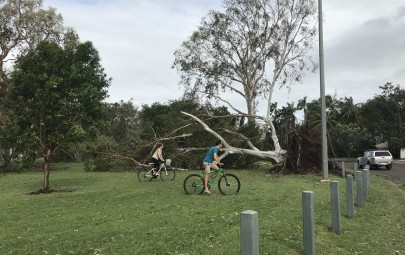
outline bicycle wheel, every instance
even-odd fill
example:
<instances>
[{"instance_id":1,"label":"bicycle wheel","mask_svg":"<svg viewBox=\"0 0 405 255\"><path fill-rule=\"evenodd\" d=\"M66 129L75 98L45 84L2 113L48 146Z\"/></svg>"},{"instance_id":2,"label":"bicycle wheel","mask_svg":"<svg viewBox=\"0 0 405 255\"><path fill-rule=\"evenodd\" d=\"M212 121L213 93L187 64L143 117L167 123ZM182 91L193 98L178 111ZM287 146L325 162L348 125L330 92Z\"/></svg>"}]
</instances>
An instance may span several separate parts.
<instances>
[{"instance_id":1,"label":"bicycle wheel","mask_svg":"<svg viewBox=\"0 0 405 255\"><path fill-rule=\"evenodd\" d=\"M220 191L223 195L235 195L239 192L240 188L240 181L236 175L232 174L223 174L225 175L221 176L218 182L218 187Z\"/></svg>"},{"instance_id":2,"label":"bicycle wheel","mask_svg":"<svg viewBox=\"0 0 405 255\"><path fill-rule=\"evenodd\" d=\"M162 167L160 172L160 176L162 180L163 181L167 180L168 181L173 181L175 178L175 170L174 168L170 168Z\"/></svg>"},{"instance_id":3,"label":"bicycle wheel","mask_svg":"<svg viewBox=\"0 0 405 255\"><path fill-rule=\"evenodd\" d=\"M138 180L141 182L150 182L154 176L153 177L152 172L151 170L146 168L143 168L138 171Z\"/></svg>"},{"instance_id":4,"label":"bicycle wheel","mask_svg":"<svg viewBox=\"0 0 405 255\"><path fill-rule=\"evenodd\" d=\"M200 175L196 174L192 174L188 176L184 179L183 186L185 192L190 195L195 194L200 194L203 192L204 188L204 184L203 180Z\"/></svg>"}]
</instances>

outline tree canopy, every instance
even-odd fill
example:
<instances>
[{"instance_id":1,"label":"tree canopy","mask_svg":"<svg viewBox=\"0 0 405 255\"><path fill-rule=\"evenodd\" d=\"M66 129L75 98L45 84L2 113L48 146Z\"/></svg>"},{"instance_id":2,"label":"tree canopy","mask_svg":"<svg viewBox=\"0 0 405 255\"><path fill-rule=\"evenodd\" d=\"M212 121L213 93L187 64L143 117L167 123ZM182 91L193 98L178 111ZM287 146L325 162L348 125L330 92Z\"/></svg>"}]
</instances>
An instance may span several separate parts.
<instances>
[{"instance_id":1,"label":"tree canopy","mask_svg":"<svg viewBox=\"0 0 405 255\"><path fill-rule=\"evenodd\" d=\"M110 83L100 64L99 54L91 42L71 42L62 46L56 43L43 41L39 44L37 48L20 59L11 75L11 85L8 99L13 102L13 112L16 123L21 132L20 137L22 144L31 143L36 145L42 152L46 163L49 163L52 156L63 144L79 141L95 131L95 127L103 111L103 101L107 95L107 89ZM43 186L43 190L48 190L49 184L46 176Z\"/></svg>"},{"instance_id":2,"label":"tree canopy","mask_svg":"<svg viewBox=\"0 0 405 255\"><path fill-rule=\"evenodd\" d=\"M23 55L28 51L34 49L39 42L43 40L59 42L62 41L65 30L62 24L63 20L62 16L56 12L54 8L43 9L43 0L2 0L0 3L0 85L3 90L7 76L6 62L14 62L19 56Z\"/></svg>"},{"instance_id":3,"label":"tree canopy","mask_svg":"<svg viewBox=\"0 0 405 255\"><path fill-rule=\"evenodd\" d=\"M259 96L267 97L270 102L272 93L277 81L281 84L287 84L287 80L300 81L304 70L310 60L308 53L312 48L316 29L313 22L316 9L313 1L302 1L286 0L280 1L270 0L224 0L225 12L211 11L203 19L200 26L191 36L175 53L175 60L174 64L181 76L181 83L186 87L186 93L193 95L198 94L223 101L236 112L254 115L256 111L257 100ZM222 95L220 91L236 93L246 101L246 110L236 108Z\"/></svg>"}]
</instances>

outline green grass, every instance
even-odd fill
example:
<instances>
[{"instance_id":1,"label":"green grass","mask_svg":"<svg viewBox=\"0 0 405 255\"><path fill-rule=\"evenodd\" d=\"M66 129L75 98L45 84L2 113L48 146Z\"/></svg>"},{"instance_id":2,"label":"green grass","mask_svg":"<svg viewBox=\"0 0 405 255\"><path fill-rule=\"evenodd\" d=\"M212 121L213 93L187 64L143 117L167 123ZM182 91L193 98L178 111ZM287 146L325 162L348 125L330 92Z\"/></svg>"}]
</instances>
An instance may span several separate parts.
<instances>
[{"instance_id":1,"label":"green grass","mask_svg":"<svg viewBox=\"0 0 405 255\"><path fill-rule=\"evenodd\" d=\"M277 177L267 175L262 171L248 171L226 170L239 176L242 184L241 192L235 196L224 196L220 194L216 185L212 188L213 196L190 196L185 194L182 187L182 181L190 172L178 172L175 181L164 183L159 180L148 183L138 183L135 173L98 173L84 172L81 163L57 164L56 171L51 172L50 181L52 189L72 188L75 192L40 195L24 195L23 193L37 190L41 187L42 173L34 172L4 175L0 176L0 254L34 254L100 254L239 254L239 236L240 212L248 209L257 211L259 215L260 254L303 254L303 248L301 196L304 190L315 191L316 246L317 254L405 254L405 196L399 185L377 176L372 176L369 198L364 201L363 208L356 208L356 215L354 219L344 217L346 209L345 194L345 179L335 177L339 182L343 234L337 235L331 232L331 220L329 183L319 183L320 177L311 175L303 176L298 175Z\"/></svg>"}]
</instances>

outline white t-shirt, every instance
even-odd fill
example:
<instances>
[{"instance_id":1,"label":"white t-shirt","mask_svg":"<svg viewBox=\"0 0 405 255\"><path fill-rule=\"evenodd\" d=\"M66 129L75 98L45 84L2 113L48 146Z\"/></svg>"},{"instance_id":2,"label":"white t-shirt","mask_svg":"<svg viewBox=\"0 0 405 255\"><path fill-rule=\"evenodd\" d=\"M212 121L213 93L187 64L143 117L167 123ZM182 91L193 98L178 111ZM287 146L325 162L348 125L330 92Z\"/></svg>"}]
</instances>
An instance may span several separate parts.
<instances>
[{"instance_id":1,"label":"white t-shirt","mask_svg":"<svg viewBox=\"0 0 405 255\"><path fill-rule=\"evenodd\" d=\"M158 160L160 159L159 155L161 155L161 150L163 149L159 148L158 148L155 152L152 157Z\"/></svg>"}]
</instances>

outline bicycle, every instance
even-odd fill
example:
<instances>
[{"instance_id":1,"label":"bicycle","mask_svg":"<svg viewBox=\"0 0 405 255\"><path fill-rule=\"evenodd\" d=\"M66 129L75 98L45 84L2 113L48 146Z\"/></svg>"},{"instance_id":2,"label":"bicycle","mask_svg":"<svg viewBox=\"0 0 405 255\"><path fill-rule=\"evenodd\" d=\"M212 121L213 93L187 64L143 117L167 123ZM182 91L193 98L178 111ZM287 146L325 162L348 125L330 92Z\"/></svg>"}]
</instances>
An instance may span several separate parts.
<instances>
[{"instance_id":1,"label":"bicycle","mask_svg":"<svg viewBox=\"0 0 405 255\"><path fill-rule=\"evenodd\" d=\"M166 158L166 162L162 163L159 168L157 172L155 168L154 167L154 163L149 163L150 168L143 168L138 171L138 180L141 182L149 182L153 180L153 179L157 179L160 175L160 178L163 182L165 178L166 179L172 182L175 178L175 168L174 168L170 166L171 162L171 160Z\"/></svg>"},{"instance_id":2,"label":"bicycle","mask_svg":"<svg viewBox=\"0 0 405 255\"><path fill-rule=\"evenodd\" d=\"M224 195L236 195L240 190L240 186L241 186L239 178L233 174L226 174L223 168L219 168L218 170L214 170L214 174L211 177L208 182L208 187L210 187L218 176L221 175L218 181L218 188L220 192ZM202 194L204 190L204 186L205 170L200 174L191 174L186 177L183 183L183 187L186 193L190 195L193 194Z\"/></svg>"}]
</instances>

